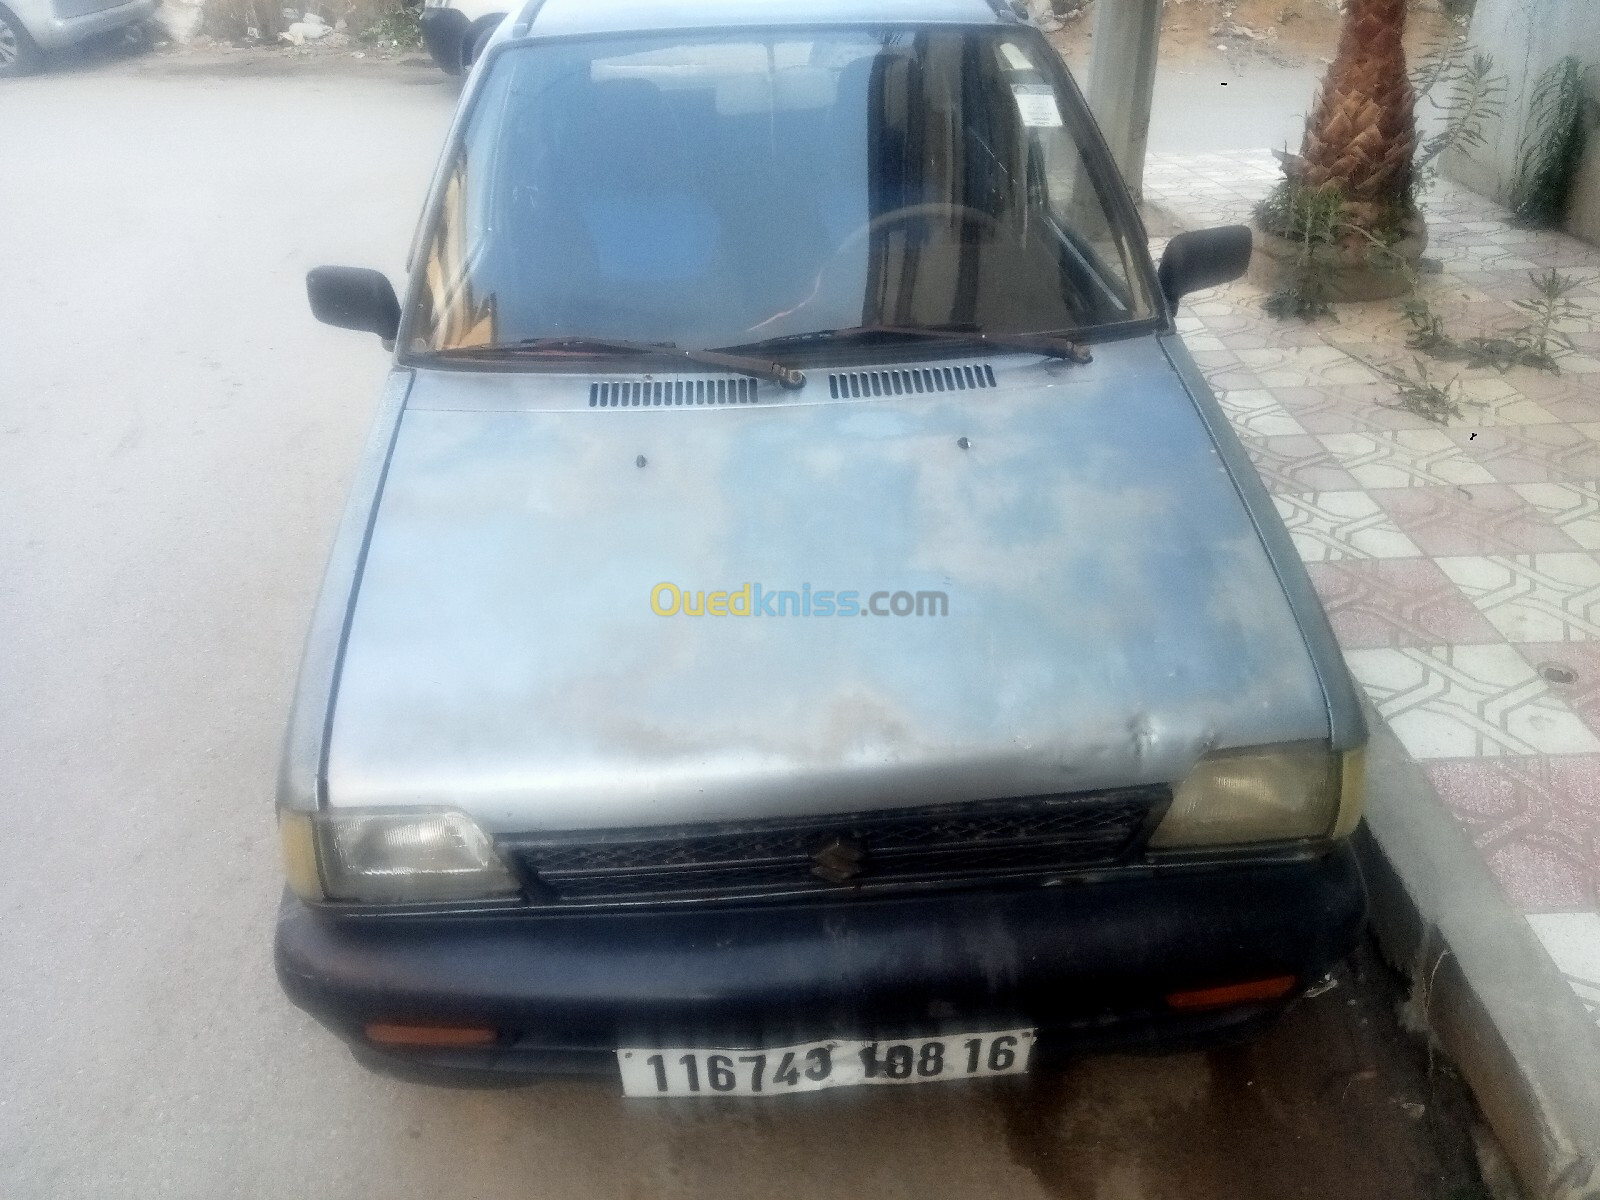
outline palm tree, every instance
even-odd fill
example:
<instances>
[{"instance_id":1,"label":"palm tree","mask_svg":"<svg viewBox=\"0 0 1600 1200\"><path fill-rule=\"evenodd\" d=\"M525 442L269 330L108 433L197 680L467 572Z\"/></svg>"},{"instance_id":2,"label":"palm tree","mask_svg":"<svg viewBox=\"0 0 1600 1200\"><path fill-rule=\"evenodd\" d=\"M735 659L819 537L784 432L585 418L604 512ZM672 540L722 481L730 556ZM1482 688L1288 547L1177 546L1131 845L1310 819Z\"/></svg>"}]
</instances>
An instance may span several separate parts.
<instances>
[{"instance_id":1,"label":"palm tree","mask_svg":"<svg viewBox=\"0 0 1600 1200\"><path fill-rule=\"evenodd\" d=\"M1336 55L1328 70L1307 124L1300 156L1287 164L1291 183L1318 190L1331 185L1345 201L1345 220L1373 233L1391 227L1409 213L1413 156L1418 142L1414 117L1415 97L1409 78L1403 43L1407 0L1349 0Z\"/></svg>"}]
</instances>

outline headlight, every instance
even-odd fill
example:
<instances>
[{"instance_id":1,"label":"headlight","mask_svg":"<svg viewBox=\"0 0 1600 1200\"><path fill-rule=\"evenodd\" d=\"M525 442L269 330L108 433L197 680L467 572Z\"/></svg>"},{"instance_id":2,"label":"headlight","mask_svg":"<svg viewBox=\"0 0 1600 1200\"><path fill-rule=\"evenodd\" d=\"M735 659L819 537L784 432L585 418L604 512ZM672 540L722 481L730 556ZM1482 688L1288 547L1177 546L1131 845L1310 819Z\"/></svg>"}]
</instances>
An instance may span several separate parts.
<instances>
[{"instance_id":1,"label":"headlight","mask_svg":"<svg viewBox=\"0 0 1600 1200\"><path fill-rule=\"evenodd\" d=\"M305 899L374 903L416 903L499 898L518 893L521 888L503 863L488 836L467 815L450 809L324 811L313 815L284 812L279 817L289 886Z\"/></svg>"},{"instance_id":2,"label":"headlight","mask_svg":"<svg viewBox=\"0 0 1600 1200\"><path fill-rule=\"evenodd\" d=\"M1204 757L1176 789L1171 807L1148 844L1154 849L1179 849L1342 836L1354 829L1361 807L1362 753L1359 749L1337 756L1325 742L1299 742L1267 747L1219 752Z\"/></svg>"}]
</instances>

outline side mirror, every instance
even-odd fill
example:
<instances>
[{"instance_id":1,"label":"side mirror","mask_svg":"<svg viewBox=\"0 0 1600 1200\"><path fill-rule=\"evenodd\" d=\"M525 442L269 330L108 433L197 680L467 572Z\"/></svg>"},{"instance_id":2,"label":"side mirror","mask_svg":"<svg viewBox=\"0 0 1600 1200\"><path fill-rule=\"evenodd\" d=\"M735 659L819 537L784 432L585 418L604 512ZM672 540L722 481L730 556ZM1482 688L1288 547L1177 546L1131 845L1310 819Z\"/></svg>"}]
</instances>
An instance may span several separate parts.
<instances>
[{"instance_id":1,"label":"side mirror","mask_svg":"<svg viewBox=\"0 0 1600 1200\"><path fill-rule=\"evenodd\" d=\"M319 266L309 271L306 281L308 297L313 314L317 320L337 327L375 333L387 342L392 342L397 335L400 318L400 307L394 288L383 273L371 269L335 266Z\"/></svg>"},{"instance_id":2,"label":"side mirror","mask_svg":"<svg viewBox=\"0 0 1600 1200\"><path fill-rule=\"evenodd\" d=\"M1170 307L1176 308L1181 298L1189 293L1229 282L1242 276L1248 268L1252 253L1252 234L1249 226L1235 225L1181 233L1170 239L1158 268L1159 283Z\"/></svg>"}]
</instances>

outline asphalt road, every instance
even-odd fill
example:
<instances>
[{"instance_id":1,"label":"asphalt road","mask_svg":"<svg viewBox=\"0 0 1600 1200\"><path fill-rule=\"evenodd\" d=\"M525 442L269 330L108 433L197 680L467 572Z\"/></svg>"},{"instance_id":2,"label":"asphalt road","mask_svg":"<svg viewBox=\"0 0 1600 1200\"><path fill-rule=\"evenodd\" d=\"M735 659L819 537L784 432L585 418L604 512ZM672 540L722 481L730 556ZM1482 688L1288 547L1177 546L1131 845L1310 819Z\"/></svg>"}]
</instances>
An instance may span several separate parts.
<instances>
[{"instance_id":1,"label":"asphalt road","mask_svg":"<svg viewBox=\"0 0 1600 1200\"><path fill-rule=\"evenodd\" d=\"M1455 1089L1394 1027L1388 978L1367 963L1252 1047L1157 1060L1100 1058L1034 1081L835 1093L778 1103L628 1104L611 1080L559 1082L502 1094L423 1089L370 1076L278 995L268 953L279 882L271 808L272 772L303 630L337 514L386 364L376 341L314 325L304 307L302 274L321 261L382 266L396 278L454 95L444 79L423 67L300 72L113 60L0 87L0 1197L319 1197L964 1197L1231 1200L1301 1197L1377 1200L1475 1196Z\"/></svg>"}]
</instances>

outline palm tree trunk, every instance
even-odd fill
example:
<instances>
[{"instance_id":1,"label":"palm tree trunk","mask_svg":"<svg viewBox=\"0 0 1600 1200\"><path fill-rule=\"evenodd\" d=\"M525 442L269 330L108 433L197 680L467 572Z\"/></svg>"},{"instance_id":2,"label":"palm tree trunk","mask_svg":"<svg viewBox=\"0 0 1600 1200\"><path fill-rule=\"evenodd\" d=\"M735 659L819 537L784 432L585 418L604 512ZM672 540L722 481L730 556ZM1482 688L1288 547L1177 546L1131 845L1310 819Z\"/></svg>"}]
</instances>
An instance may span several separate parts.
<instances>
[{"instance_id":1,"label":"palm tree trunk","mask_svg":"<svg viewBox=\"0 0 1600 1200\"><path fill-rule=\"evenodd\" d=\"M1307 123L1296 181L1315 188L1334 184L1345 198L1349 220L1370 229L1406 212L1417 138L1414 117L1415 97L1409 81L1403 42L1407 0L1349 0L1338 47Z\"/></svg>"}]
</instances>

